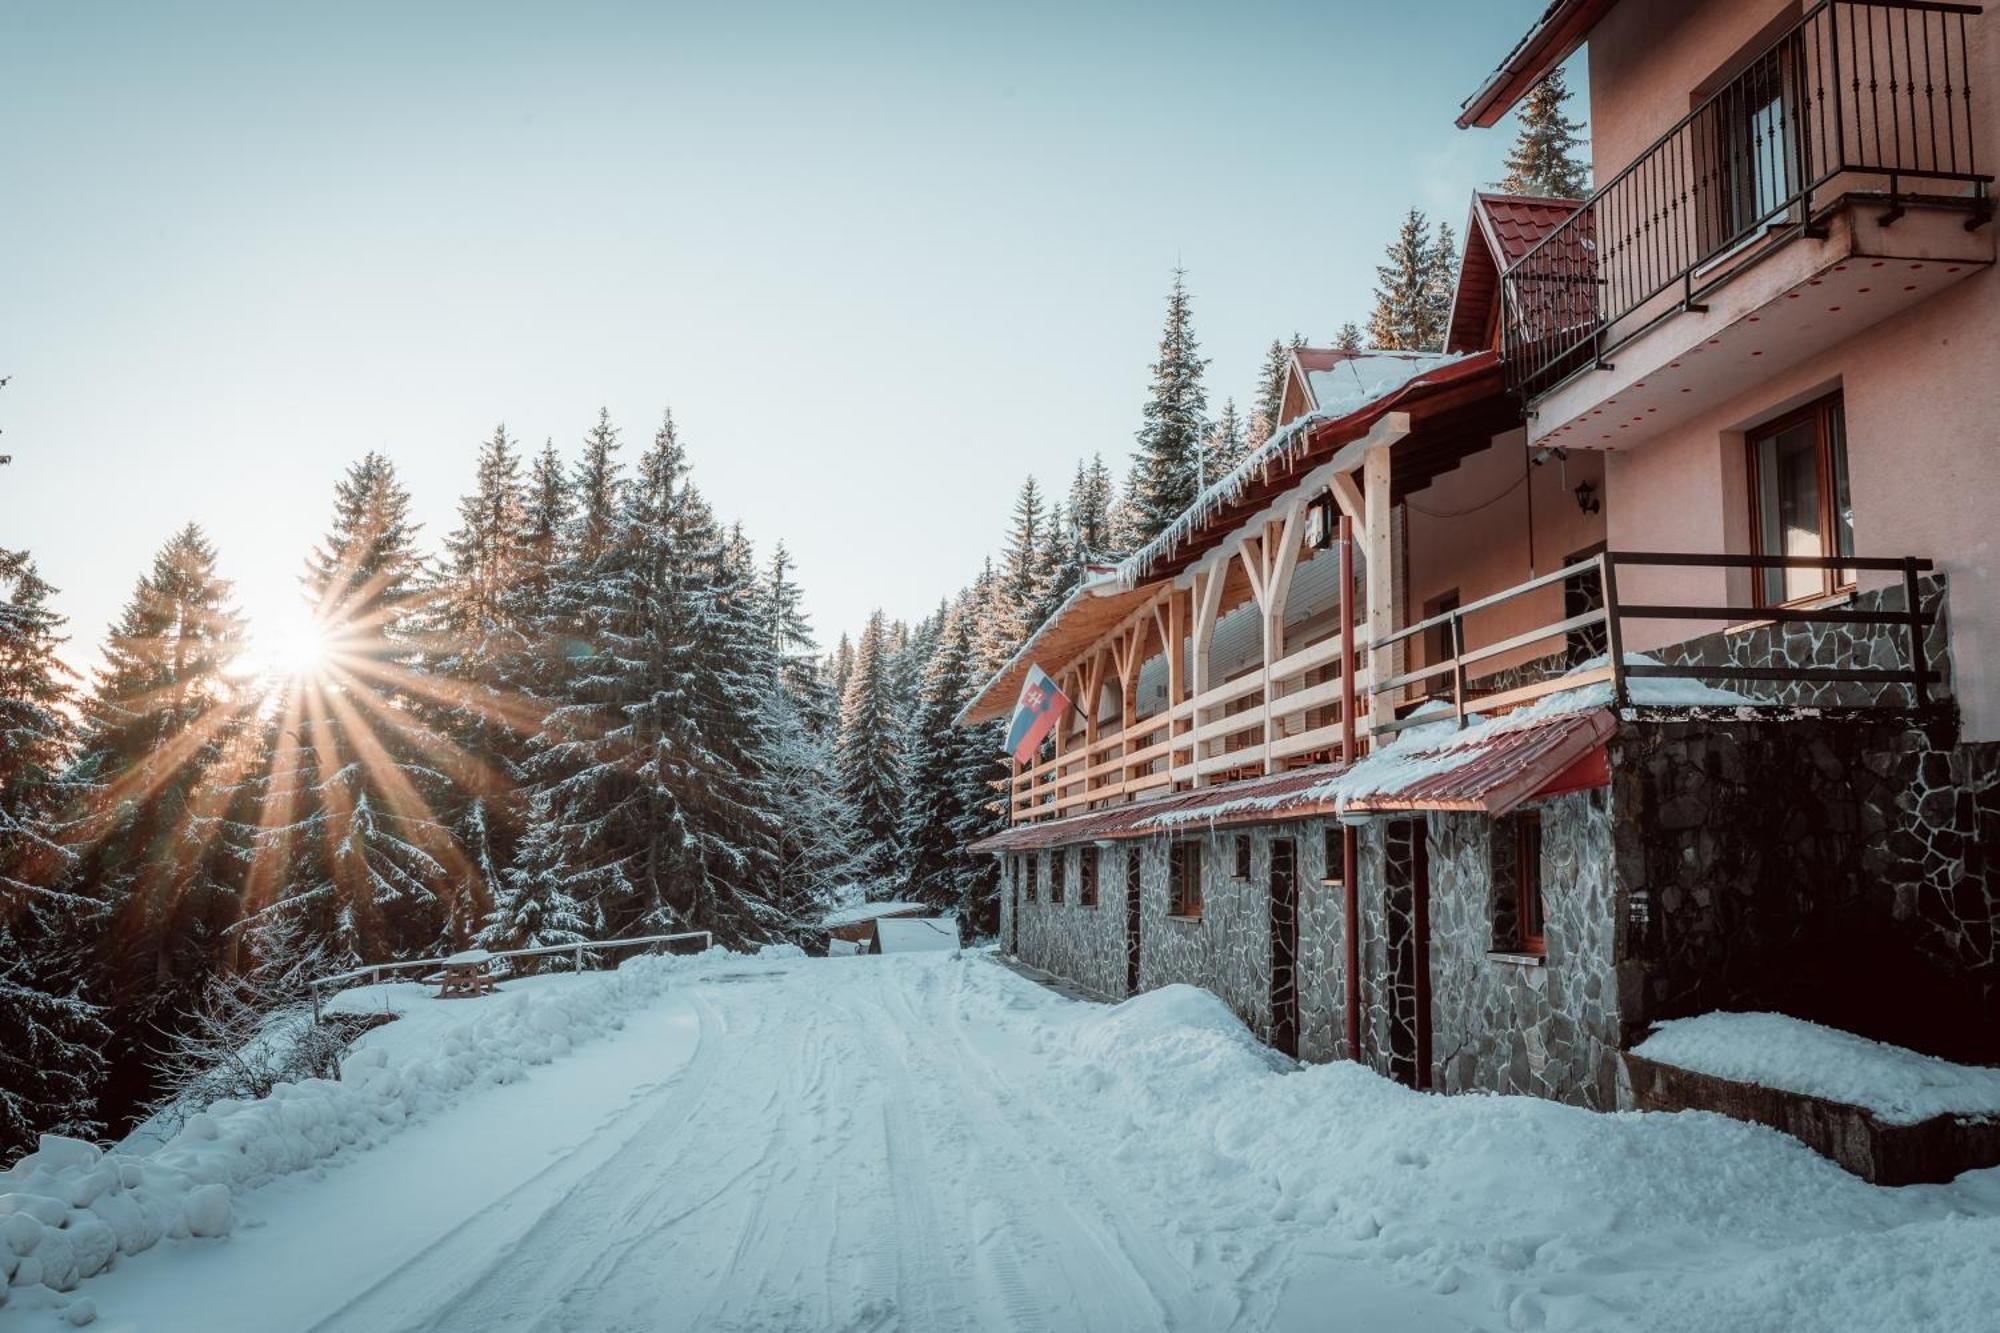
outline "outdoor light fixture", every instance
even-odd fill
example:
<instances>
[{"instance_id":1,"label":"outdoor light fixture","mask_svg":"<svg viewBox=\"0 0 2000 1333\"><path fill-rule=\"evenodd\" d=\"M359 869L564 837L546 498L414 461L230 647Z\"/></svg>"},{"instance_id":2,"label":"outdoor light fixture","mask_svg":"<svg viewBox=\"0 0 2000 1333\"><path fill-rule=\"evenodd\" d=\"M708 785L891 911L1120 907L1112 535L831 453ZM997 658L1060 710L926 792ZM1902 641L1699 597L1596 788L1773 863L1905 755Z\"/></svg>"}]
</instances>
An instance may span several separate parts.
<instances>
[{"instance_id":1,"label":"outdoor light fixture","mask_svg":"<svg viewBox=\"0 0 2000 1333\"><path fill-rule=\"evenodd\" d=\"M1361 811L1343 811L1338 818L1343 826L1354 828L1363 828L1372 823L1375 817L1371 812Z\"/></svg>"},{"instance_id":2,"label":"outdoor light fixture","mask_svg":"<svg viewBox=\"0 0 2000 1333\"><path fill-rule=\"evenodd\" d=\"M1327 549L1333 544L1338 527L1333 501L1330 496L1323 495L1310 502L1306 512L1306 544L1308 549L1317 550Z\"/></svg>"},{"instance_id":3,"label":"outdoor light fixture","mask_svg":"<svg viewBox=\"0 0 2000 1333\"><path fill-rule=\"evenodd\" d=\"M1597 496L1595 483L1585 479L1574 488L1574 493L1581 512L1585 514L1595 514L1601 510L1601 501Z\"/></svg>"}]
</instances>

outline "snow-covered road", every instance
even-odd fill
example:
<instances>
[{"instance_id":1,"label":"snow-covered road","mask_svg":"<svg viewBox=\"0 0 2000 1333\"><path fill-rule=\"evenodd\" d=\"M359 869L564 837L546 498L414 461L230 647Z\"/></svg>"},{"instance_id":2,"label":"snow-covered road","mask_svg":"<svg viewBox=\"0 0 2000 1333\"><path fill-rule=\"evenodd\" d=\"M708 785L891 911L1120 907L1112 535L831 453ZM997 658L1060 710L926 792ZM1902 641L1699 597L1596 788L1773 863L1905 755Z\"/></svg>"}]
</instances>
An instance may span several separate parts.
<instances>
[{"instance_id":1,"label":"snow-covered road","mask_svg":"<svg viewBox=\"0 0 2000 1333\"><path fill-rule=\"evenodd\" d=\"M697 968L611 1033L507 1086L480 1089L375 1147L240 1194L236 1235L148 1250L87 1284L107 1326L163 1333L557 1330L1345 1329L1384 1333L1520 1328L1975 1328L1992 1307L2000 1238L2000 1172L1974 1173L1953 1186L1884 1191L1861 1184L1779 1134L1706 1116L1599 1116L1523 1099L1418 1097L1348 1065L1296 1071L1251 1042L1212 996L1175 987L1114 1009L1062 1000L980 956L734 961Z\"/></svg>"}]
</instances>

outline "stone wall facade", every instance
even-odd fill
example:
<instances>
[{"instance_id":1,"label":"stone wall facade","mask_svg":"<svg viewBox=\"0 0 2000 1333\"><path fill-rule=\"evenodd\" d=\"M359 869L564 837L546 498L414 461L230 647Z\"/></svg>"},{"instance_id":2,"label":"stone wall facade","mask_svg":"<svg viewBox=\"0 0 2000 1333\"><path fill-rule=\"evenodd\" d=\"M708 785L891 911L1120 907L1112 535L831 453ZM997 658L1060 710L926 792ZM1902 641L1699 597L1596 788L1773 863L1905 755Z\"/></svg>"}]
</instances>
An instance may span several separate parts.
<instances>
[{"instance_id":1,"label":"stone wall facade","mask_svg":"<svg viewBox=\"0 0 2000 1333\"><path fill-rule=\"evenodd\" d=\"M1169 836L1115 844L1101 853L1099 906L1080 907L1075 857L1042 851L1037 901L1019 898L1020 853L1008 856L1002 918L1018 913L1018 955L1110 999L1126 994L1126 886L1136 873L1140 907L1140 990L1181 982L1213 990L1263 1038L1272 1035L1271 843L1293 839L1299 880L1296 961L1299 1056L1307 1060L1354 1058L1413 1086L1535 1095L1605 1110L1620 1104L1618 1055L1660 1020L1716 1009L1770 1008L1956 1059L2000 1064L2000 745L1961 745L1949 709L1923 720L1875 710L1756 716L1640 710L1625 716L1608 746L1610 785L1539 801L1544 952L1523 952L1516 903L1516 814L1433 812L1373 821L1357 830L1361 1047L1346 1045L1344 912L1338 823L1316 819L1182 834L1202 846L1204 904L1200 917L1169 916ZM1057 863L1066 870L1064 901L1051 903L1047 889ZM1249 838L1249 877L1235 876L1237 837Z\"/></svg>"},{"instance_id":2,"label":"stone wall facade","mask_svg":"<svg viewBox=\"0 0 2000 1333\"><path fill-rule=\"evenodd\" d=\"M1905 669L1910 665L1909 632L1905 625L1835 624L1784 622L1711 633L1657 651L1654 656L1667 665L1695 664L1764 667L1804 666ZM1705 682L1755 698L1787 705L1829 708L1908 704L1911 697L1908 686L1865 682L1788 682L1744 681L1713 677ZM1944 678L1929 687L1933 699L1950 697L1948 598L1944 575L1923 576L1918 583L1922 604L1937 616L1924 635L1926 664ZM1905 589L1900 585L1855 594L1843 609L1895 612L1907 609Z\"/></svg>"}]
</instances>

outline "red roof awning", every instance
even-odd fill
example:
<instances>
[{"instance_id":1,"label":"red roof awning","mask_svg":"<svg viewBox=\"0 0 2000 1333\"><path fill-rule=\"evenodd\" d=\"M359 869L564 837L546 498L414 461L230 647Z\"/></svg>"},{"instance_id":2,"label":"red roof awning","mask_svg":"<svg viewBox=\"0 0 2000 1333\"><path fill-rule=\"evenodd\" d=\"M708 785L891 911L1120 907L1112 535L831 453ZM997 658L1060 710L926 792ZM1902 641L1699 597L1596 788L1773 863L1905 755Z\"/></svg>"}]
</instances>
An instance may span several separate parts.
<instances>
[{"instance_id":1,"label":"red roof awning","mask_svg":"<svg viewBox=\"0 0 2000 1333\"><path fill-rule=\"evenodd\" d=\"M1582 45L1589 32L1611 7L1615 0L1552 0L1532 29L1520 40L1498 68L1464 104L1455 124L1460 128L1493 126L1516 102Z\"/></svg>"}]
</instances>

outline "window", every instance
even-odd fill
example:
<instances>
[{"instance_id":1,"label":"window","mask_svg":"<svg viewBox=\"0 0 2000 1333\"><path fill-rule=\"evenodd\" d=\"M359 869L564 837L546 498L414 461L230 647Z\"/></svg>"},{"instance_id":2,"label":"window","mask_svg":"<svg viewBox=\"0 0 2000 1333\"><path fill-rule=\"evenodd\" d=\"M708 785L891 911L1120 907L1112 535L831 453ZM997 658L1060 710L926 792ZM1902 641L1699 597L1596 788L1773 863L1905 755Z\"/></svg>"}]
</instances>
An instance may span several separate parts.
<instances>
[{"instance_id":1,"label":"window","mask_svg":"<svg viewBox=\"0 0 2000 1333\"><path fill-rule=\"evenodd\" d=\"M1519 943L1522 951L1539 954L1545 952L1541 820L1539 812L1529 811L1518 815L1516 827L1517 847L1516 881L1518 900L1517 913Z\"/></svg>"},{"instance_id":2,"label":"window","mask_svg":"<svg viewBox=\"0 0 2000 1333\"><path fill-rule=\"evenodd\" d=\"M1202 914L1202 848L1200 842L1186 841L1171 844L1169 861L1169 916L1197 918Z\"/></svg>"},{"instance_id":3,"label":"window","mask_svg":"<svg viewBox=\"0 0 2000 1333\"><path fill-rule=\"evenodd\" d=\"M1066 851L1060 851L1053 854L1049 890L1049 900L1052 905L1058 905L1064 903L1068 866L1071 855Z\"/></svg>"},{"instance_id":4,"label":"window","mask_svg":"<svg viewBox=\"0 0 2000 1333\"><path fill-rule=\"evenodd\" d=\"M1100 849L1092 845L1078 849L1079 863L1079 886L1078 901L1080 906L1088 908L1098 907L1098 884Z\"/></svg>"},{"instance_id":5,"label":"window","mask_svg":"<svg viewBox=\"0 0 2000 1333\"><path fill-rule=\"evenodd\" d=\"M1755 554L1828 558L1853 555L1852 507L1850 502L1842 401L1837 395L1792 412L1750 433L1747 440ZM1852 584L1852 570L1793 568L1759 571L1758 601L1767 606L1826 597Z\"/></svg>"},{"instance_id":6,"label":"window","mask_svg":"<svg viewBox=\"0 0 2000 1333\"><path fill-rule=\"evenodd\" d=\"M1325 886L1343 886L1345 881L1345 841L1343 829L1337 824L1329 823L1324 830L1324 869L1321 883Z\"/></svg>"},{"instance_id":7,"label":"window","mask_svg":"<svg viewBox=\"0 0 2000 1333\"><path fill-rule=\"evenodd\" d=\"M1025 895L1028 902L1036 902L1038 885L1039 855L1032 853L1024 858L1025 872Z\"/></svg>"},{"instance_id":8,"label":"window","mask_svg":"<svg viewBox=\"0 0 2000 1333\"><path fill-rule=\"evenodd\" d=\"M1248 834L1234 837L1234 878L1241 880L1249 880L1251 873L1251 840Z\"/></svg>"}]
</instances>

